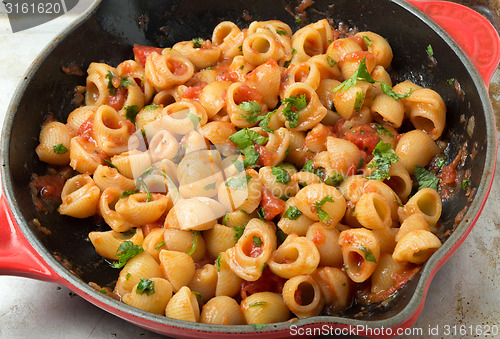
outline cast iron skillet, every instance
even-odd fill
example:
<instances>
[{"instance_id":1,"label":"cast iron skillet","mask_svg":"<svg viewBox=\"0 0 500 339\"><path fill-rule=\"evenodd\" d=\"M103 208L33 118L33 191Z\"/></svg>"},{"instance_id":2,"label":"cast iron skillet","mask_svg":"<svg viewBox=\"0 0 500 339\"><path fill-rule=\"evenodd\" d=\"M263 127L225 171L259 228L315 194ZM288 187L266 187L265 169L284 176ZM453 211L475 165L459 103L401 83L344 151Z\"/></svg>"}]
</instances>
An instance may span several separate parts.
<instances>
[{"instance_id":1,"label":"cast iron skillet","mask_svg":"<svg viewBox=\"0 0 500 339\"><path fill-rule=\"evenodd\" d=\"M131 46L135 43L163 47L195 37L210 38L213 29L221 20L231 20L243 27L249 26L242 14L245 9L253 20L279 19L289 24L294 30L298 28L293 17L284 8L295 8L296 3L289 0L249 2L245 0L142 1L105 0L97 9L93 8L59 39L53 42L35 62L12 100L2 134L2 181L6 199L0 200L8 212L1 218L0 273L31 277L63 284L96 305L131 322L159 333L177 336L193 336L206 335L255 334L260 331L273 331L277 337L288 335L289 323L272 324L260 329L250 326L210 326L179 321L141 311L102 295L87 285L91 281L103 286L113 283L118 273L96 254L87 236L90 231L106 229L91 218L79 220L54 213L42 215L34 207L28 186L32 173L44 174L46 167L38 159L34 151L44 117L52 112L58 120L65 121L72 109L73 87L85 84L85 77L67 76L60 68L76 62L84 71L92 61L101 61L115 66L124 59L133 57ZM456 229L415 278L410 281L387 306L376 305L363 311L358 305L335 317L321 316L298 320L296 326L319 326L326 323L339 327L358 326L394 328L411 326L420 313L430 281L438 269L463 241L477 219L490 190L496 157L496 141L493 115L486 88L480 75L459 47L439 26L410 4L401 0L346 0L324 1L317 0L312 8L307 10L309 22L313 22L326 16L363 30L372 30L387 38L394 51L391 74L395 83L407 78L422 86L432 88L442 95L448 109L445 139L451 141L447 151L448 159L453 159L464 143L468 144L467 150L471 153L475 144L478 150L474 160L468 159L464 168L472 170L470 180L478 188L470 204L462 191L444 204L441 220L447 229L451 229L458 213L466 211ZM475 46L466 46L487 82L498 62L498 37L490 25L474 15L471 23L462 16L463 7L433 2L430 10L443 26L463 20L468 28L479 21L482 25L469 35L480 48L474 51ZM445 81L451 78L458 79L464 93L462 97ZM426 50L429 43L433 48L437 66L431 66ZM474 133L467 135L464 121L468 122L474 118ZM51 234L47 235L32 223L35 217ZM485 56L485 50L494 54Z\"/></svg>"}]
</instances>

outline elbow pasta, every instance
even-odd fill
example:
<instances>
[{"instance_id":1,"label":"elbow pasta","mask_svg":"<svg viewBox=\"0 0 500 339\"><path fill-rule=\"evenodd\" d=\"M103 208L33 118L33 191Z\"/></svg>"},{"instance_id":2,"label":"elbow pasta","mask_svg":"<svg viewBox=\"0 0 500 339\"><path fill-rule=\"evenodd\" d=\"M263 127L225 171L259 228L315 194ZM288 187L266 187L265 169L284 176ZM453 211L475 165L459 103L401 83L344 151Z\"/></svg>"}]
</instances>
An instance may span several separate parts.
<instances>
[{"instance_id":1,"label":"elbow pasta","mask_svg":"<svg viewBox=\"0 0 500 339\"><path fill-rule=\"evenodd\" d=\"M443 150L440 138L445 128L446 106L439 93L406 80L394 85L389 72L394 54L387 40L373 31L350 33L341 37L325 18L293 32L287 24L276 20L252 22L245 30L230 21L216 25L210 40L182 41L165 50L134 45L135 60L126 60L115 67L104 63L91 63L87 71L85 105L70 112L66 124L48 118L41 128L36 154L40 160L54 166L70 166L75 172L62 189L59 213L78 218L101 217L109 229L96 228L88 236L97 253L121 269L113 292L125 303L142 310L181 320L223 325L264 324L320 315L332 315L347 309L354 299L363 304L389 298L411 278L395 281L393 275L410 278L440 246L444 237L436 231L443 207L438 175L435 186L422 186L421 172L432 178L438 170L434 163Z\"/></svg>"}]
</instances>

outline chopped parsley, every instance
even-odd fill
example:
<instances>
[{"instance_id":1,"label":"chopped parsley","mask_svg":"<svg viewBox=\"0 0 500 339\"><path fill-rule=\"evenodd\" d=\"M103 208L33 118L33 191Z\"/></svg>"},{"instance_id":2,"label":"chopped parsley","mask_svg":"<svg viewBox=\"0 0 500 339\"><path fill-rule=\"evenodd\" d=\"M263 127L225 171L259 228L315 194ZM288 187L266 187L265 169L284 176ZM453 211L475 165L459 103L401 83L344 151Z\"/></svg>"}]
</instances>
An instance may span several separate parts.
<instances>
[{"instance_id":1,"label":"chopped parsley","mask_svg":"<svg viewBox=\"0 0 500 339\"><path fill-rule=\"evenodd\" d=\"M111 267L116 268L122 268L126 264L128 260L143 252L144 251L141 245L134 245L132 241L125 241L120 244L120 245L116 252L116 256L118 256L118 262L111 263Z\"/></svg>"},{"instance_id":2,"label":"chopped parsley","mask_svg":"<svg viewBox=\"0 0 500 339\"><path fill-rule=\"evenodd\" d=\"M321 222L325 223L332 218L329 215L329 214L322 210L323 205L327 202L334 202L334 200L328 194L327 196L322 199L322 200L318 202L314 202L314 206L316 207L316 211L319 218Z\"/></svg>"},{"instance_id":3,"label":"chopped parsley","mask_svg":"<svg viewBox=\"0 0 500 339\"><path fill-rule=\"evenodd\" d=\"M127 273L125 279L128 280L129 280L130 276L131 278L131 273Z\"/></svg>"},{"instance_id":4,"label":"chopped parsley","mask_svg":"<svg viewBox=\"0 0 500 339\"><path fill-rule=\"evenodd\" d=\"M286 105L282 112L289 124L289 128L296 128L299 124L299 116L298 112L305 108L307 105L307 99L305 95L306 94L302 94L298 96L293 95L287 98L283 99L283 103Z\"/></svg>"},{"instance_id":5,"label":"chopped parsley","mask_svg":"<svg viewBox=\"0 0 500 339\"><path fill-rule=\"evenodd\" d=\"M205 190L209 190L217 188L216 187L216 182L211 182L213 183L208 184L205 186L204 187Z\"/></svg>"},{"instance_id":6,"label":"chopped parsley","mask_svg":"<svg viewBox=\"0 0 500 339\"><path fill-rule=\"evenodd\" d=\"M431 57L433 57L434 53L432 46L429 44L427 47L426 51L428 56Z\"/></svg>"},{"instance_id":7,"label":"chopped parsley","mask_svg":"<svg viewBox=\"0 0 500 339\"><path fill-rule=\"evenodd\" d=\"M276 33L279 35L284 36L282 35L286 35L286 31L278 29L276 29Z\"/></svg>"},{"instance_id":8,"label":"chopped parsley","mask_svg":"<svg viewBox=\"0 0 500 339\"><path fill-rule=\"evenodd\" d=\"M455 78L451 78L446 80L447 84L452 85L454 84L455 80Z\"/></svg>"},{"instance_id":9,"label":"chopped parsley","mask_svg":"<svg viewBox=\"0 0 500 339\"><path fill-rule=\"evenodd\" d=\"M132 84L132 81L129 80L128 77L125 77L120 80L120 82L119 87L124 88L122 87L126 87Z\"/></svg>"},{"instance_id":10,"label":"chopped parsley","mask_svg":"<svg viewBox=\"0 0 500 339\"><path fill-rule=\"evenodd\" d=\"M338 186L344 179L343 175L341 173L335 172L332 175L327 177L324 181L325 184L332 186Z\"/></svg>"},{"instance_id":11,"label":"chopped parsley","mask_svg":"<svg viewBox=\"0 0 500 339\"><path fill-rule=\"evenodd\" d=\"M365 97L365 93L362 91L358 91L357 93L356 91L356 96L355 100L354 109L356 112L360 110L364 101Z\"/></svg>"},{"instance_id":12,"label":"chopped parsley","mask_svg":"<svg viewBox=\"0 0 500 339\"><path fill-rule=\"evenodd\" d=\"M144 109L145 111L154 110L160 107L160 105L154 104L150 104L152 105L145 106Z\"/></svg>"},{"instance_id":13,"label":"chopped parsley","mask_svg":"<svg viewBox=\"0 0 500 339\"><path fill-rule=\"evenodd\" d=\"M425 188L431 188L437 191L439 180L433 173L420 166L416 165L414 174L419 184L419 190Z\"/></svg>"},{"instance_id":14,"label":"chopped parsley","mask_svg":"<svg viewBox=\"0 0 500 339\"><path fill-rule=\"evenodd\" d=\"M130 190L126 191L123 192L120 198L122 199L139 192L139 188L135 188L134 190Z\"/></svg>"},{"instance_id":15,"label":"chopped parsley","mask_svg":"<svg viewBox=\"0 0 500 339\"><path fill-rule=\"evenodd\" d=\"M470 180L468 179L464 179L461 184L463 189L466 190L469 188L470 184Z\"/></svg>"},{"instance_id":16,"label":"chopped parsley","mask_svg":"<svg viewBox=\"0 0 500 339\"><path fill-rule=\"evenodd\" d=\"M330 67L334 67L336 63L335 60L328 55L326 55L326 60L328 64Z\"/></svg>"},{"instance_id":17,"label":"chopped parsley","mask_svg":"<svg viewBox=\"0 0 500 339\"><path fill-rule=\"evenodd\" d=\"M199 233L200 232L196 231L193 234L193 241L191 249L187 252L188 255L192 255L195 251L197 246L198 237Z\"/></svg>"},{"instance_id":18,"label":"chopped parsley","mask_svg":"<svg viewBox=\"0 0 500 339\"><path fill-rule=\"evenodd\" d=\"M142 294L146 293L147 296L151 296L150 295L155 293L154 286L154 282L148 279L145 279L141 278L139 284L137 285L136 294L142 295Z\"/></svg>"},{"instance_id":19,"label":"chopped parsley","mask_svg":"<svg viewBox=\"0 0 500 339\"><path fill-rule=\"evenodd\" d=\"M325 174L325 171L323 167L314 168L313 165L313 158L305 163L302 169L302 171L316 174L319 178L323 178Z\"/></svg>"},{"instance_id":20,"label":"chopped parsley","mask_svg":"<svg viewBox=\"0 0 500 339\"><path fill-rule=\"evenodd\" d=\"M262 241L259 237L255 236L253 236L253 244L258 247L261 247L262 243Z\"/></svg>"},{"instance_id":21,"label":"chopped parsley","mask_svg":"<svg viewBox=\"0 0 500 339\"><path fill-rule=\"evenodd\" d=\"M356 71L355 71L351 77L343 82L332 91L344 91L356 85L357 81L363 81L371 83L375 83L376 81L371 76L367 69L366 62L366 57L364 57Z\"/></svg>"},{"instance_id":22,"label":"chopped parsley","mask_svg":"<svg viewBox=\"0 0 500 339\"><path fill-rule=\"evenodd\" d=\"M362 245L359 246L360 250L363 251L365 260L368 261L375 262L373 263L377 264L376 258L371 250L367 248Z\"/></svg>"},{"instance_id":23,"label":"chopped parsley","mask_svg":"<svg viewBox=\"0 0 500 339\"><path fill-rule=\"evenodd\" d=\"M409 89L411 90L407 93L405 94L398 94L393 91L391 86L384 82L381 83L381 88L384 93L392 98L396 100L398 100L402 98L406 98L410 96L412 93L413 89Z\"/></svg>"},{"instance_id":24,"label":"chopped parsley","mask_svg":"<svg viewBox=\"0 0 500 339\"><path fill-rule=\"evenodd\" d=\"M261 301L259 302L255 302L249 305L249 307L261 306L267 304L267 302L265 301Z\"/></svg>"},{"instance_id":25,"label":"chopped parsley","mask_svg":"<svg viewBox=\"0 0 500 339\"><path fill-rule=\"evenodd\" d=\"M376 124L375 126L377 133L381 134L385 134L391 137L394 137L394 135L384 126L380 124Z\"/></svg>"},{"instance_id":26,"label":"chopped parsley","mask_svg":"<svg viewBox=\"0 0 500 339\"><path fill-rule=\"evenodd\" d=\"M54 152L55 153L59 154L63 154L68 152L68 150L61 142L60 144L54 145L52 148Z\"/></svg>"},{"instance_id":27,"label":"chopped parsley","mask_svg":"<svg viewBox=\"0 0 500 339\"><path fill-rule=\"evenodd\" d=\"M247 101L238 105L239 108L247 112L246 115L240 114L240 117L245 118L247 122L252 124L256 123L265 118L266 117L261 115L262 111L261 105L258 102L254 101Z\"/></svg>"},{"instance_id":28,"label":"chopped parsley","mask_svg":"<svg viewBox=\"0 0 500 339\"><path fill-rule=\"evenodd\" d=\"M291 178L288 172L284 169L280 167L272 167L272 173L275 177L276 178L275 182L283 183L284 184L288 184L291 180Z\"/></svg>"},{"instance_id":29,"label":"chopped parsley","mask_svg":"<svg viewBox=\"0 0 500 339\"><path fill-rule=\"evenodd\" d=\"M367 177L369 179L382 181L391 177L388 174L392 163L395 163L399 161L399 157L397 156L392 148L390 143L384 143L383 141L379 141L372 153L374 156L373 161L367 166L370 168L375 170Z\"/></svg>"},{"instance_id":30,"label":"chopped parsley","mask_svg":"<svg viewBox=\"0 0 500 339\"><path fill-rule=\"evenodd\" d=\"M108 83L107 86L108 90L111 95L115 95L116 93L116 89L113 84L112 81L114 77L114 74L110 71L109 70L105 76L106 79L108 79Z\"/></svg>"},{"instance_id":31,"label":"chopped parsley","mask_svg":"<svg viewBox=\"0 0 500 339\"><path fill-rule=\"evenodd\" d=\"M203 303L203 295L200 293L195 291L191 291L192 293L196 295L197 299L198 297L202 305Z\"/></svg>"},{"instance_id":32,"label":"chopped parsley","mask_svg":"<svg viewBox=\"0 0 500 339\"><path fill-rule=\"evenodd\" d=\"M366 36L362 36L362 38L367 46L370 47L372 46L372 40Z\"/></svg>"},{"instance_id":33,"label":"chopped parsley","mask_svg":"<svg viewBox=\"0 0 500 339\"><path fill-rule=\"evenodd\" d=\"M244 178L242 175L232 177L224 184L228 187L232 189L236 189L240 190L241 189L245 189L252 178L251 176L247 174Z\"/></svg>"},{"instance_id":34,"label":"chopped parsley","mask_svg":"<svg viewBox=\"0 0 500 339\"><path fill-rule=\"evenodd\" d=\"M155 250L160 250L165 244L165 242L163 241L159 243L155 248Z\"/></svg>"},{"instance_id":35,"label":"chopped parsley","mask_svg":"<svg viewBox=\"0 0 500 339\"><path fill-rule=\"evenodd\" d=\"M107 159L103 159L103 160L108 166L112 168L116 168L116 167L111 161Z\"/></svg>"},{"instance_id":36,"label":"chopped parsley","mask_svg":"<svg viewBox=\"0 0 500 339\"><path fill-rule=\"evenodd\" d=\"M446 157L442 157L437 160L437 166L440 171L445 165L446 159Z\"/></svg>"},{"instance_id":37,"label":"chopped parsley","mask_svg":"<svg viewBox=\"0 0 500 339\"><path fill-rule=\"evenodd\" d=\"M126 112L126 119L130 120L131 122L135 124L135 120L137 115L139 111L139 106L137 105L131 105L129 106L125 106L124 108Z\"/></svg>"},{"instance_id":38,"label":"chopped parsley","mask_svg":"<svg viewBox=\"0 0 500 339\"><path fill-rule=\"evenodd\" d=\"M299 218L302 214L302 212L295 206L290 206L286 211L283 217L291 220L295 220Z\"/></svg>"},{"instance_id":39,"label":"chopped parsley","mask_svg":"<svg viewBox=\"0 0 500 339\"><path fill-rule=\"evenodd\" d=\"M244 226L238 227L240 226L233 226L232 228L237 232L234 235L234 240L235 244L236 244L243 234L245 227Z\"/></svg>"},{"instance_id":40,"label":"chopped parsley","mask_svg":"<svg viewBox=\"0 0 500 339\"><path fill-rule=\"evenodd\" d=\"M260 120L259 125L262 129L263 130L269 133L273 133L274 131L269 127L270 119L271 115L275 113L278 110L274 110L270 112L268 112L264 117L263 115L263 119Z\"/></svg>"},{"instance_id":41,"label":"chopped parsley","mask_svg":"<svg viewBox=\"0 0 500 339\"><path fill-rule=\"evenodd\" d=\"M259 217L260 220L265 222L266 221L265 216L266 214L262 206L260 206L260 207L257 211L257 213Z\"/></svg>"},{"instance_id":42,"label":"chopped parsley","mask_svg":"<svg viewBox=\"0 0 500 339\"><path fill-rule=\"evenodd\" d=\"M201 48L202 46L203 39L201 38L194 38L193 40L192 38L193 48Z\"/></svg>"},{"instance_id":43,"label":"chopped parsley","mask_svg":"<svg viewBox=\"0 0 500 339\"><path fill-rule=\"evenodd\" d=\"M229 137L230 141L236 144L242 153L245 157L244 162L244 167L250 166L254 166L257 162L260 156L258 152L253 148L254 144L258 144L263 145L268 141L268 138L263 136L256 132L247 128L245 128L235 133Z\"/></svg>"},{"instance_id":44,"label":"chopped parsley","mask_svg":"<svg viewBox=\"0 0 500 339\"><path fill-rule=\"evenodd\" d=\"M240 45L239 47L238 45L238 49L241 53L242 49L242 45Z\"/></svg>"},{"instance_id":45,"label":"chopped parsley","mask_svg":"<svg viewBox=\"0 0 500 339\"><path fill-rule=\"evenodd\" d=\"M221 261L222 252L221 254L220 252L217 258L215 263L215 267L217 271L220 271Z\"/></svg>"},{"instance_id":46,"label":"chopped parsley","mask_svg":"<svg viewBox=\"0 0 500 339\"><path fill-rule=\"evenodd\" d=\"M194 129L197 129L200 121L201 121L201 117L199 117L196 115L190 112L191 113L188 113L186 117L190 119L192 121Z\"/></svg>"}]
</instances>

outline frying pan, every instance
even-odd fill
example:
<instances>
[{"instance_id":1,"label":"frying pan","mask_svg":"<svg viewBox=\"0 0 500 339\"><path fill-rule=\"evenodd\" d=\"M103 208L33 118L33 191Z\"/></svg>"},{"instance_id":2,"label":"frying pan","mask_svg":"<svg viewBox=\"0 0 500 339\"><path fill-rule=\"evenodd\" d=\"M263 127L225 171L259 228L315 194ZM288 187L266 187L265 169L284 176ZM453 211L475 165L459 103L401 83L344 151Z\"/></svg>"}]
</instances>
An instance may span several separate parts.
<instances>
[{"instance_id":1,"label":"frying pan","mask_svg":"<svg viewBox=\"0 0 500 339\"><path fill-rule=\"evenodd\" d=\"M32 173L43 174L46 167L37 158L34 151L41 124L47 113L53 113L58 120L65 121L72 109L73 87L85 83L84 77L64 75L60 67L74 63L84 69L94 60L115 65L127 58L133 58L131 46L135 43L165 47L179 41L198 37L209 38L214 27L222 20L231 20L242 26L248 26L242 15L244 9L255 20L280 19L296 29L293 17L284 8L295 8L295 1L285 0L274 1L271 7L268 1L220 1L215 0L173 1L108 0L95 5L62 36L51 43L34 63L18 89L9 107L2 134L2 175L3 195L0 200L2 211L0 218L0 273L54 282L65 286L97 306L124 319L155 332L176 337L217 337L243 334L247 337L261 335L263 331L281 338L289 335L289 323L270 324L263 328L252 326L218 326L184 322L144 312L114 300L96 291L87 284L92 281L104 287L116 280L117 274L94 250L87 237L89 231L105 229L93 219L77 220L54 213L44 214L37 211L32 202L28 186ZM397 295L387 306L376 305L363 309L358 305L338 316L321 316L298 320L293 324L304 327L318 327L326 324L336 327L366 326L372 328L407 328L415 322L423 307L428 286L437 271L465 239L481 212L492 184L496 155L495 124L486 86L500 59L499 38L492 26L481 16L465 7L453 3L436 1L420 2L397 0L348 0L318 1L307 12L311 22L327 16L363 30L372 30L387 38L394 52L391 75L396 83L404 79L409 79L423 86L432 88L441 94L448 108L447 123L444 139L450 141L447 157L452 160L466 142L469 154L477 149L475 158L466 160L464 169L471 169L471 181L477 189L471 201L461 191L444 203L442 221L446 230L456 228L424 267ZM463 91L461 96L445 81L451 78L457 79ZM430 43L438 64L432 66L425 51ZM472 118L474 122L473 133L467 133L467 125L471 125ZM35 217L50 234L32 222ZM455 225L455 216L464 211L460 221ZM447 34L443 27L453 36L463 49ZM436 22L432 21L421 10L429 14Z\"/></svg>"}]
</instances>

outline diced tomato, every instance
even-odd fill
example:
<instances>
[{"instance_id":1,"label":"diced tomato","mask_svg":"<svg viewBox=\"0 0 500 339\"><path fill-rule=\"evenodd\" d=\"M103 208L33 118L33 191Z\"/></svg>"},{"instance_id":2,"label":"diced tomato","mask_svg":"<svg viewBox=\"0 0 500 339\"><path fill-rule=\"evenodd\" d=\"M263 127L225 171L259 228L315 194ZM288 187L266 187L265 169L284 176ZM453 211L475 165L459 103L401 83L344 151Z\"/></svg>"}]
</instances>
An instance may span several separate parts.
<instances>
[{"instance_id":1,"label":"diced tomato","mask_svg":"<svg viewBox=\"0 0 500 339\"><path fill-rule=\"evenodd\" d=\"M183 98L190 99L198 99L203 89L206 85L208 83L204 82L200 82L200 83L194 85L187 88L184 92L182 96Z\"/></svg>"},{"instance_id":2,"label":"diced tomato","mask_svg":"<svg viewBox=\"0 0 500 339\"><path fill-rule=\"evenodd\" d=\"M264 218L267 220L271 220L283 211L285 207L285 202L280 199L275 197L270 190L264 188L262 191L261 201L260 203L264 211Z\"/></svg>"},{"instance_id":3,"label":"diced tomato","mask_svg":"<svg viewBox=\"0 0 500 339\"><path fill-rule=\"evenodd\" d=\"M276 275L267 267L266 267L263 272L261 277L255 281L243 281L241 285L241 298L243 299L255 293L262 292L267 292L265 291L281 294L282 292L283 286L286 280Z\"/></svg>"},{"instance_id":4,"label":"diced tomato","mask_svg":"<svg viewBox=\"0 0 500 339\"><path fill-rule=\"evenodd\" d=\"M146 61L148 55L153 52L157 52L159 54L163 53L161 48L159 48L148 46L143 46L135 44L133 48L133 51L135 58L136 61L143 66L145 65Z\"/></svg>"},{"instance_id":5,"label":"diced tomato","mask_svg":"<svg viewBox=\"0 0 500 339\"><path fill-rule=\"evenodd\" d=\"M128 92L127 90L123 88L119 88L118 90L117 88L116 94L112 96L108 96L108 105L118 111L122 108L127 98Z\"/></svg>"},{"instance_id":6,"label":"diced tomato","mask_svg":"<svg viewBox=\"0 0 500 339\"><path fill-rule=\"evenodd\" d=\"M345 132L343 138L353 143L361 150L371 154L376 146L380 140L378 133L368 124L364 124L353 128Z\"/></svg>"},{"instance_id":7,"label":"diced tomato","mask_svg":"<svg viewBox=\"0 0 500 339\"><path fill-rule=\"evenodd\" d=\"M187 72L187 68L186 64L182 62L172 58L171 57L168 61L170 71L175 75L181 75Z\"/></svg>"},{"instance_id":8,"label":"diced tomato","mask_svg":"<svg viewBox=\"0 0 500 339\"><path fill-rule=\"evenodd\" d=\"M83 138L87 140L88 141L94 142L93 135L93 117L91 116L85 121L81 124L77 133Z\"/></svg>"},{"instance_id":9,"label":"diced tomato","mask_svg":"<svg viewBox=\"0 0 500 339\"><path fill-rule=\"evenodd\" d=\"M313 236L312 240L314 244L319 245L325 242L326 237L322 230L316 229L314 229L313 232Z\"/></svg>"},{"instance_id":10,"label":"diced tomato","mask_svg":"<svg viewBox=\"0 0 500 339\"><path fill-rule=\"evenodd\" d=\"M254 89L250 87L245 85L241 85L235 93L234 102L238 105L244 102L255 101L260 103L262 99L262 95L261 95Z\"/></svg>"},{"instance_id":11,"label":"diced tomato","mask_svg":"<svg viewBox=\"0 0 500 339\"><path fill-rule=\"evenodd\" d=\"M269 166L272 162L274 157L273 156L264 146L257 144L253 147L259 154L258 164L262 166Z\"/></svg>"}]
</instances>

